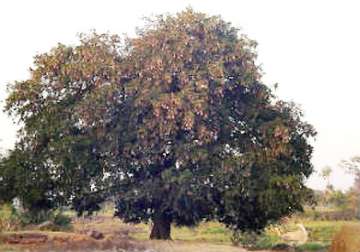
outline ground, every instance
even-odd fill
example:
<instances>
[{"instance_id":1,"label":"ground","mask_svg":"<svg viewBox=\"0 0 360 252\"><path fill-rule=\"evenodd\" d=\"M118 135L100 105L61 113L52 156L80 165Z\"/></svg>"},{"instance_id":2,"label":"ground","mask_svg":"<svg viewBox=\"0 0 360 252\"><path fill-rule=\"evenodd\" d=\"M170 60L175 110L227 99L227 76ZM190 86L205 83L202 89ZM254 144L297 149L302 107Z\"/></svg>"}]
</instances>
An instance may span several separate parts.
<instances>
[{"instance_id":1,"label":"ground","mask_svg":"<svg viewBox=\"0 0 360 252\"><path fill-rule=\"evenodd\" d=\"M111 215L105 213L89 218L74 218L72 225L72 230L64 232L54 232L34 230L27 230L19 232L8 232L1 235L3 242L0 246L0 252L11 251L38 251L42 252L49 251L111 251L115 248L118 249L114 251L147 251L166 252L190 252L194 251L198 252L245 252L246 250L231 244L231 234L223 225L214 222L204 223L196 228L184 228L172 227L172 234L173 241L148 241L149 226L145 224L131 225L122 223L119 219L111 217ZM313 221L296 219L289 221L280 227L281 231L294 229L295 222L301 221L309 232L309 242L301 247L300 246L298 251L327 251L326 247L330 244L333 236L344 224L354 223L351 221ZM259 251L270 251L269 248L280 239L275 237L274 230L270 229L259 246L264 249ZM28 239L27 244L12 244L18 242L19 236L24 237L28 234L35 235L33 239ZM104 235L104 239L96 240L88 235L95 231L99 231ZM41 240L42 235L47 236L46 241Z\"/></svg>"},{"instance_id":2,"label":"ground","mask_svg":"<svg viewBox=\"0 0 360 252\"><path fill-rule=\"evenodd\" d=\"M14 238L23 237L27 238L26 244L3 244L0 248L0 252L11 251L39 251L41 252L50 251L113 251L115 247L118 249L114 251L122 251L121 249L128 251L140 251L175 252L203 251L210 252L224 251L225 252L244 252L245 250L239 247L231 246L224 235L220 235L217 239L215 224L210 224L209 234L197 235L195 230L175 229L173 235L174 241L150 241L145 239L148 235L147 227L144 225L130 225L122 223L119 219L106 216L98 216L90 219L76 219L73 224L73 230L65 232L53 232L33 230L28 230L19 232L9 232L2 234L3 242L7 241L14 242ZM104 239L98 240L89 237L88 233L95 230L101 230L105 237ZM43 235L48 237L46 241L37 239ZM212 243L207 242L212 239Z\"/></svg>"}]
</instances>

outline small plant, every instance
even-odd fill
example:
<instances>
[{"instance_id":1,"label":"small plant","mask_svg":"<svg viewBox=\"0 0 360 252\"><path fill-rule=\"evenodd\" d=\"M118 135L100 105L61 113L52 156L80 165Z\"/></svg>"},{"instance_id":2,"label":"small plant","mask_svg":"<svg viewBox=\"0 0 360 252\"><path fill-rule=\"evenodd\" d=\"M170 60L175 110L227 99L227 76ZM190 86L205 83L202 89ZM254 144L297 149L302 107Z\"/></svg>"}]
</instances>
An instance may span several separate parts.
<instances>
[{"instance_id":1,"label":"small plant","mask_svg":"<svg viewBox=\"0 0 360 252\"><path fill-rule=\"evenodd\" d=\"M259 238L259 234L255 232L250 232L252 231L246 232L234 231L231 238L231 241L233 245L237 246L241 244L243 247L248 248L254 248Z\"/></svg>"},{"instance_id":2,"label":"small plant","mask_svg":"<svg viewBox=\"0 0 360 252\"><path fill-rule=\"evenodd\" d=\"M32 225L38 225L40 229L45 230L58 231L63 230L67 230L71 228L71 218L63 214L64 213L60 210L55 210L49 211L42 210L40 211L27 211L18 216L20 221L23 226Z\"/></svg>"},{"instance_id":3,"label":"small plant","mask_svg":"<svg viewBox=\"0 0 360 252\"><path fill-rule=\"evenodd\" d=\"M231 237L232 244L236 246L240 245L246 248L251 249L269 249L280 242L279 237L275 235L270 234L266 232L238 232L234 231Z\"/></svg>"},{"instance_id":4,"label":"small plant","mask_svg":"<svg viewBox=\"0 0 360 252\"><path fill-rule=\"evenodd\" d=\"M21 221L20 221L16 212L16 211L11 204L4 204L0 206L0 232L5 231L11 231L15 230L21 226Z\"/></svg>"},{"instance_id":5,"label":"small plant","mask_svg":"<svg viewBox=\"0 0 360 252\"><path fill-rule=\"evenodd\" d=\"M280 240L279 236L266 234L261 234L258 239L255 245L255 248L258 249L270 249L274 246L278 244L279 244Z\"/></svg>"},{"instance_id":6,"label":"small plant","mask_svg":"<svg viewBox=\"0 0 360 252\"><path fill-rule=\"evenodd\" d=\"M32 211L26 211L24 212L19 216L21 221L24 226L32 224L36 224L34 225L40 224L46 221L50 220L52 212L47 210L36 210Z\"/></svg>"},{"instance_id":7,"label":"small plant","mask_svg":"<svg viewBox=\"0 0 360 252\"><path fill-rule=\"evenodd\" d=\"M311 242L309 243L308 243L301 245L297 247L296 246L297 250L302 251L318 251L322 249L324 249L328 247L327 245L321 243Z\"/></svg>"},{"instance_id":8,"label":"small plant","mask_svg":"<svg viewBox=\"0 0 360 252\"><path fill-rule=\"evenodd\" d=\"M65 215L60 211L60 212L55 213L53 216L53 222L55 226L59 227L59 229L64 230L69 229L71 226L71 218Z\"/></svg>"}]
</instances>

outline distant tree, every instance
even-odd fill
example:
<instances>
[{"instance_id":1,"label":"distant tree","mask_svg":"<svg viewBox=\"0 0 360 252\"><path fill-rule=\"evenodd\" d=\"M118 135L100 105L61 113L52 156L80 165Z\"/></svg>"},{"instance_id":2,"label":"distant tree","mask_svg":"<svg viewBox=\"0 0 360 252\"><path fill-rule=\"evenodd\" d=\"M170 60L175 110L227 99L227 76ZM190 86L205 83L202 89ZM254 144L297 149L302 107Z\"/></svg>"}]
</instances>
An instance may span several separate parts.
<instances>
[{"instance_id":1,"label":"distant tree","mask_svg":"<svg viewBox=\"0 0 360 252\"><path fill-rule=\"evenodd\" d=\"M56 189L54 194L60 203L79 206L78 211L90 204L89 210L108 195L116 196L116 215L126 222L153 222L150 239L170 239L171 223L181 226L193 226L204 220L216 219L233 229L242 231L262 229L269 223L303 208L302 204L309 191L304 184L305 179L314 171L311 162L312 148L307 140L315 135L313 127L302 120L302 111L294 104L278 100L267 86L262 83L260 70L256 63L256 44L220 18L187 10L174 16L161 16L152 21L132 39L128 39L122 44L116 36L100 35L84 36L79 46L72 47L61 45L51 51L35 58L35 65L30 80L16 83L11 87L6 109L22 121L21 140L48 171Z\"/></svg>"},{"instance_id":2,"label":"distant tree","mask_svg":"<svg viewBox=\"0 0 360 252\"><path fill-rule=\"evenodd\" d=\"M313 190L312 192L312 196L307 204L310 207L314 210L316 209L316 207L320 206L322 207L326 205L325 194L326 193L322 190Z\"/></svg>"},{"instance_id":3,"label":"distant tree","mask_svg":"<svg viewBox=\"0 0 360 252\"><path fill-rule=\"evenodd\" d=\"M348 200L351 204L352 208L356 213L358 218L360 218L360 156L355 156L351 158L349 159L351 160L342 160L340 164L340 166L344 168L346 172L354 176L354 180L353 184L348 193Z\"/></svg>"},{"instance_id":4,"label":"distant tree","mask_svg":"<svg viewBox=\"0 0 360 252\"><path fill-rule=\"evenodd\" d=\"M341 209L343 210L348 208L349 204L349 200L347 194L343 192L340 190L334 190L330 195L328 202L329 204L330 205L336 208Z\"/></svg>"},{"instance_id":5,"label":"distant tree","mask_svg":"<svg viewBox=\"0 0 360 252\"><path fill-rule=\"evenodd\" d=\"M332 186L330 182L330 177L332 172L332 168L330 166L326 166L321 170L320 174L322 178L326 181L326 185L327 189L331 190Z\"/></svg>"},{"instance_id":6,"label":"distant tree","mask_svg":"<svg viewBox=\"0 0 360 252\"><path fill-rule=\"evenodd\" d=\"M342 160L340 164L340 166L344 168L346 172L353 175L354 177L354 183L352 187L353 189L354 190L360 194L360 156L355 156L348 160Z\"/></svg>"}]
</instances>

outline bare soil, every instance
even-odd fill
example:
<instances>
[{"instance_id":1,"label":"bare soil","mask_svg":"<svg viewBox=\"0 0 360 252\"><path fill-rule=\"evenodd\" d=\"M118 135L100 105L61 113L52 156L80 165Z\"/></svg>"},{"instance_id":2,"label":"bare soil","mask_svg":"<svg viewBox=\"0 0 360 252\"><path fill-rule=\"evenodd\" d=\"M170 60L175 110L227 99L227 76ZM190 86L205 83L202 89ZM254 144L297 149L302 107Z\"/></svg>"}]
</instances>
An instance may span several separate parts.
<instances>
[{"instance_id":1,"label":"bare soil","mask_svg":"<svg viewBox=\"0 0 360 252\"><path fill-rule=\"evenodd\" d=\"M0 245L0 252L11 251L44 252L59 252L74 251L91 252L100 251L123 252L127 251L140 252L190 252L194 251L199 252L246 252L246 250L239 247L235 247L230 245L212 244L201 242L177 241L139 241L130 237L137 232L143 232L145 231L134 226L122 223L119 219L105 216L99 216L88 219L75 219L73 222L73 230L66 232L55 232L34 230L30 230L18 232L11 232L0 235L0 239L3 245ZM103 239L96 239L89 235L95 232L101 232Z\"/></svg>"}]
</instances>

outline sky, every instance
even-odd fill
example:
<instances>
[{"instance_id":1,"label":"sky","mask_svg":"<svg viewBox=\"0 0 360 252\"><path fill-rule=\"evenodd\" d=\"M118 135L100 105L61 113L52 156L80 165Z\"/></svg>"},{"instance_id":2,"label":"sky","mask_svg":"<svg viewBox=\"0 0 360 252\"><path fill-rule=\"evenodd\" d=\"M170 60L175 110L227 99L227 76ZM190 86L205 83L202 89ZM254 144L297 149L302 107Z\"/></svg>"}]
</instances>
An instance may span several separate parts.
<instances>
[{"instance_id":1,"label":"sky","mask_svg":"<svg viewBox=\"0 0 360 252\"><path fill-rule=\"evenodd\" d=\"M90 0L31 0L0 1L0 92L1 108L3 107L7 84L17 80L22 80L27 78L35 55L49 50L59 42L66 44L77 44L77 34L93 30L133 36L136 28L144 24L143 18L162 13L175 13L191 6L196 11L204 12L210 15L218 15L240 29L240 31L258 42L258 61L264 72L263 81L269 85L280 84L276 94L279 98L299 103L306 114L304 119L313 124L318 132L314 145L313 163L316 171L320 171L324 166L331 166L333 170L330 181L338 189L346 190L352 183L352 178L337 166L340 161L360 154L360 117L358 111L360 107L360 76L359 72L360 48L360 35L359 31L360 17L358 13L360 5L359 1L303 0L223 0L219 1L207 0L184 0L172 1L152 0L148 1ZM6 114L0 111L0 146L3 151L12 147L16 139L16 126ZM325 183L317 172L307 182L311 188L324 189Z\"/></svg>"}]
</instances>

